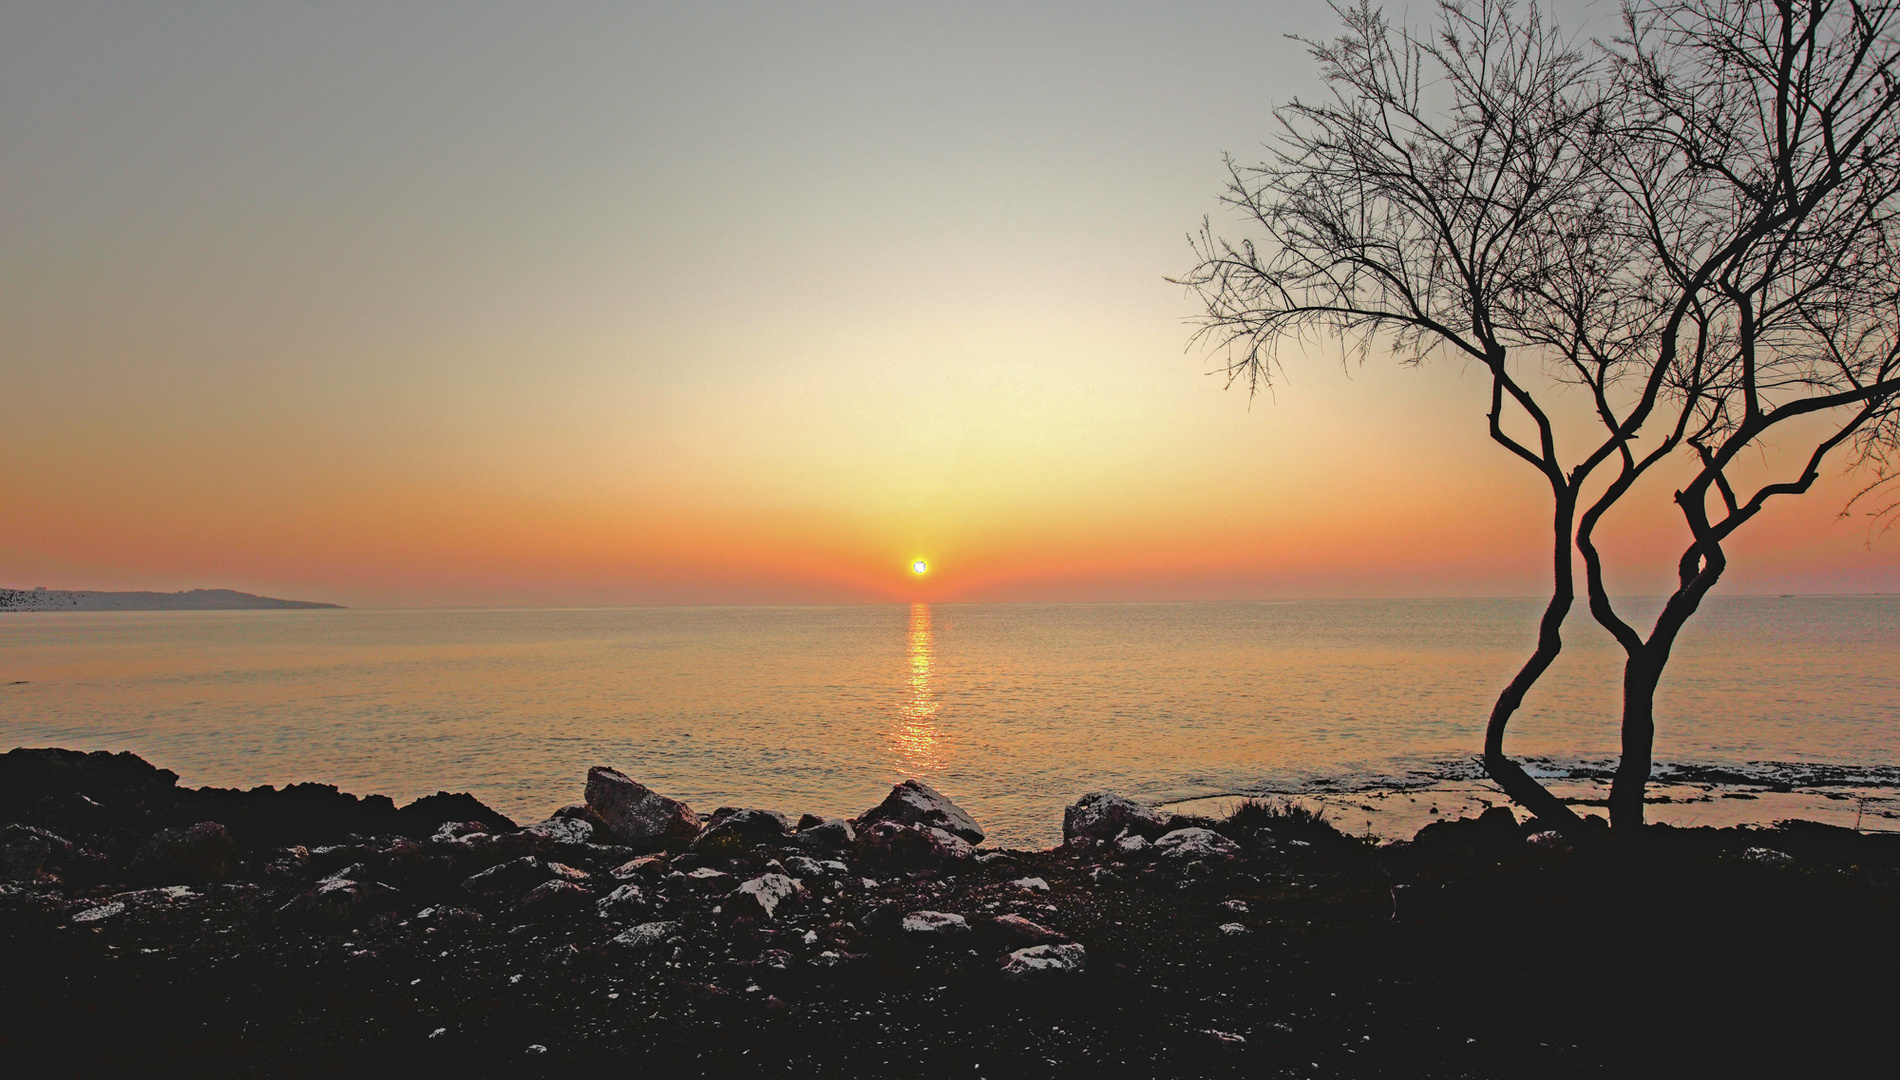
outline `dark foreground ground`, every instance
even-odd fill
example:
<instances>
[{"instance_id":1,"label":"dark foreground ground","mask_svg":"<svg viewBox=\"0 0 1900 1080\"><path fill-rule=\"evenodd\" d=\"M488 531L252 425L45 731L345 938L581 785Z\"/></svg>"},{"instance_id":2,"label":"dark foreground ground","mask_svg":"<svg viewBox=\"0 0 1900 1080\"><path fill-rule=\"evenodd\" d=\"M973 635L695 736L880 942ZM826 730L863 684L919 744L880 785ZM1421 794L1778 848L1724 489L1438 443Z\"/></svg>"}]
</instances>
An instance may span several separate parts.
<instances>
[{"instance_id":1,"label":"dark foreground ground","mask_svg":"<svg viewBox=\"0 0 1900 1080\"><path fill-rule=\"evenodd\" d=\"M1106 844L908 864L853 846L817 851L794 833L712 854L715 844L635 863L633 850L542 827L522 831L463 796L401 808L313 787L274 792L186 792L136 758L0 756L0 807L8 883L0 887L0 1057L10 1076L378 1076L427 1070L428 1075L1523 1077L1884 1074L1892 1061L1900 839L1796 823L1765 830L1653 830L1645 843L1569 849L1494 815L1430 828L1413 843L1372 847L1297 814L1253 806L1212 827L1240 847L1234 857L1168 858ZM1034 936L1011 913L1086 948L1086 971L1009 981L999 966ZM733 890L774 865L803 870L802 889L768 917ZM968 930L905 931L902 917L918 910L963 914ZM222 838L156 831L204 820L226 819ZM456 819L488 829L481 844L454 838ZM657 941L628 943L626 930L661 925Z\"/></svg>"}]
</instances>

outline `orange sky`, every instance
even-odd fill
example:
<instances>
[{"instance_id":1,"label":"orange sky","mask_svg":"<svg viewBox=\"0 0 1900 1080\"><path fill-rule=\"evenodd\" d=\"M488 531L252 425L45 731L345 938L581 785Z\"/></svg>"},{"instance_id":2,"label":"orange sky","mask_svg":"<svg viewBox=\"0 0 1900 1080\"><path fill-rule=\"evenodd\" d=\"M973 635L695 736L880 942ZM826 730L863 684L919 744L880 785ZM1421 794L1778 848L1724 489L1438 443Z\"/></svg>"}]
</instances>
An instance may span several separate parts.
<instances>
[{"instance_id":1,"label":"orange sky","mask_svg":"<svg viewBox=\"0 0 1900 1080\"><path fill-rule=\"evenodd\" d=\"M74 3L0 12L0 326L8 414L0 434L0 587L229 588L370 606L1535 594L1544 588L1544 499L1531 475L1483 438L1484 386L1455 365L1342 369L1337 353L1316 349L1268 400L1227 391L1184 346L1191 303L1162 279L1190 262L1184 233L1217 207L1222 151L1251 156L1275 101L1314 90L1310 63L1283 33L1331 30L1308 6L696 8L305 5L140 9ZM1737 542L1730 591L1900 591L1900 537L1869 542L1865 522L1835 520L1851 482L1832 477L1826 489L1768 514ZM1666 511L1613 520L1620 590L1655 591L1681 537Z\"/></svg>"}]
</instances>

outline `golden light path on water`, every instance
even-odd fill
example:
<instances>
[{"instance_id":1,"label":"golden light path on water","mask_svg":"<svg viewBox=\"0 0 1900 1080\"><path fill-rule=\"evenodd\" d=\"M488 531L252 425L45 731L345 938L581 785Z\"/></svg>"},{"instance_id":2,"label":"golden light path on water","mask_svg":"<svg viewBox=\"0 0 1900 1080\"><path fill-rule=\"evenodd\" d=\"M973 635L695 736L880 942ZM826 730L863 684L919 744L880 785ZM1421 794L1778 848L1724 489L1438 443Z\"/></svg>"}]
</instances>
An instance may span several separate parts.
<instances>
[{"instance_id":1,"label":"golden light path on water","mask_svg":"<svg viewBox=\"0 0 1900 1080\"><path fill-rule=\"evenodd\" d=\"M934 641L931 609L927 603L918 602L911 605L907 638L908 650L908 696L902 707L897 725L891 734L891 745L899 770L909 774L924 771L938 771L944 768L947 756L937 728L938 704L932 688Z\"/></svg>"}]
</instances>

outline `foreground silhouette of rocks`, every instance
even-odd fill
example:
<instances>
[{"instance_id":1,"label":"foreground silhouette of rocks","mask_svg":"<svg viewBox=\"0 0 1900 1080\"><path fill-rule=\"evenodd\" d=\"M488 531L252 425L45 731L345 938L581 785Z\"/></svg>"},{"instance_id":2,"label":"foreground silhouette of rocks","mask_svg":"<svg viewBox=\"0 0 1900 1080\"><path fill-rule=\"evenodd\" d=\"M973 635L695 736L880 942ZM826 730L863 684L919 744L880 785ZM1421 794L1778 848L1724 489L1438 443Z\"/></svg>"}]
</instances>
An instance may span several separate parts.
<instances>
[{"instance_id":1,"label":"foreground silhouette of rocks","mask_svg":"<svg viewBox=\"0 0 1900 1080\"><path fill-rule=\"evenodd\" d=\"M465 795L436 795L402 807L313 785L239 791L178 788L176 777L133 756L16 749L0 765L0 1062L51 1075L570 1075L602 1068L649 1076L1543 1076L1811 1072L1885 1054L1892 965L1900 958L1900 838L1792 822L1771 830L1649 830L1647 843L1579 851L1504 810L1426 827L1412 843L1370 846L1296 810L1250 804L1225 821L1175 817L1103 792L1083 796L1065 817L1065 846L1041 852L983 850L981 826L937 791L911 780L855 821L723 807L704 817L606 767L589 771L582 801L524 829ZM1618 980L1629 964L1648 975L1633 1001Z\"/></svg>"}]
</instances>

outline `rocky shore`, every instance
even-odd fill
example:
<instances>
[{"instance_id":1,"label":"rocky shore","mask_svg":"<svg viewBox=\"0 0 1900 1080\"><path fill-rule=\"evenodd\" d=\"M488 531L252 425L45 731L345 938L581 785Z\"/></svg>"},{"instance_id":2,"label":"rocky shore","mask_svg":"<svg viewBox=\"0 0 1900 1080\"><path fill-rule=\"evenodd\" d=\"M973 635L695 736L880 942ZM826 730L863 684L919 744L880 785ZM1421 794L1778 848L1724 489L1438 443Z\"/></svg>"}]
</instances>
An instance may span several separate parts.
<instances>
[{"instance_id":1,"label":"rocky shore","mask_svg":"<svg viewBox=\"0 0 1900 1080\"><path fill-rule=\"evenodd\" d=\"M0 1062L56 1075L384 1075L424 1068L450 1075L587 1075L601 1067L653 1076L1547 1076L1823 1069L1867 1054L1885 1058L1894 961L1900 960L1900 838L1793 821L1762 829L1650 830L1642 840L1572 846L1501 807L1382 846L1345 835L1297 807L1245 804L1224 820L1174 816L1102 791L1081 796L1064 814L1064 845L1044 852L988 849L981 824L927 784L909 780L850 821L731 807L702 814L610 767L589 769L576 802L525 828L464 795L441 793L404 805L312 784L244 791L178 787L176 776L131 755L20 748L0 760Z\"/></svg>"}]
</instances>

